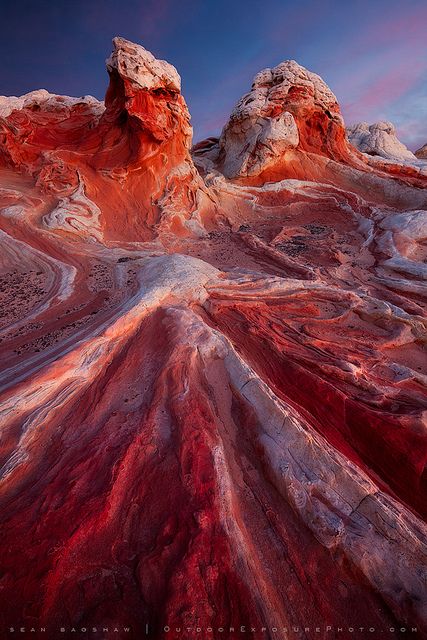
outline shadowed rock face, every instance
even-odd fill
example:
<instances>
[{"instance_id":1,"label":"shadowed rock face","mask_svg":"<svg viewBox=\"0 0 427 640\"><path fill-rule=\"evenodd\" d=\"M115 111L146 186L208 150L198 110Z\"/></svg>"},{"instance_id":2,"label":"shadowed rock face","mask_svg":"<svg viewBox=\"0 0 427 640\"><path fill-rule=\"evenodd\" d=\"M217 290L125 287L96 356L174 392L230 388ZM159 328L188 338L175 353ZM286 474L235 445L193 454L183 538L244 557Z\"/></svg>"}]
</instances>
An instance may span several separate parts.
<instances>
[{"instance_id":1,"label":"shadowed rock face","mask_svg":"<svg viewBox=\"0 0 427 640\"><path fill-rule=\"evenodd\" d=\"M419 638L427 634L426 369L425 348L427 175L425 164L365 156L348 143L336 98L320 78L291 61L257 74L251 91L238 103L220 137L198 143L190 156L191 128L177 70L139 46L117 37L107 65L110 80L104 104L90 97L68 98L41 91L0 101L0 174L1 506L2 626L48 627L42 637L57 640L57 627L131 627L128 638L159 637L162 626L170 625L169 638L183 638L176 628L213 628L209 638L230 637L229 627L256 628L255 638L277 638L273 629L296 628L295 637L311 637L303 629L321 627L317 637L343 638L337 628L375 628L370 637L407 637L409 633L389 630L417 627Z\"/></svg>"},{"instance_id":2,"label":"shadowed rock face","mask_svg":"<svg viewBox=\"0 0 427 640\"><path fill-rule=\"evenodd\" d=\"M188 160L188 152L191 146L192 130L187 106L180 92L181 84L180 78L175 68L167 62L156 60L153 55L142 47L121 38L115 38L113 42L114 48L113 52L106 62L110 82L105 99L105 111L102 123L108 131L115 127L121 127L123 134L123 143L133 155L121 157L125 167L144 161L147 151L151 156L164 142L173 142L172 162Z\"/></svg>"},{"instance_id":3,"label":"shadowed rock face","mask_svg":"<svg viewBox=\"0 0 427 640\"><path fill-rule=\"evenodd\" d=\"M415 156L420 159L422 160L427 159L427 144L425 144L415 152Z\"/></svg>"}]
</instances>

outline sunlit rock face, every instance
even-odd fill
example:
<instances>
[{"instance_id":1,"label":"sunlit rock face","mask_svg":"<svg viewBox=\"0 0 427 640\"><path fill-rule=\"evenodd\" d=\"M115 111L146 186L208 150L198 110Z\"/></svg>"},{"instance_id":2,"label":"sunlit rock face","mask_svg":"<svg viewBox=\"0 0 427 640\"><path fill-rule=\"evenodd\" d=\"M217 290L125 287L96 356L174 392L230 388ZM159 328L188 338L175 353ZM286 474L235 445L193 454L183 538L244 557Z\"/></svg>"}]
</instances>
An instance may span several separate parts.
<instances>
[{"instance_id":1,"label":"sunlit rock face","mask_svg":"<svg viewBox=\"0 0 427 640\"><path fill-rule=\"evenodd\" d=\"M378 175L384 172L388 176L392 173L415 184L424 184L427 173L426 165L420 165L413 154L406 149L405 164L402 158L405 147L401 145L400 154L389 156L384 154L374 157L360 152L349 140L336 96L319 76L294 62L288 60L271 69L265 69L256 75L250 91L240 99L223 129L219 139L211 138L196 145L192 154L203 175L213 169L226 177L246 184L258 185L290 178L332 183L346 190L358 193L364 197L377 198L376 193L380 189L379 201L394 205L396 201L388 185L378 180ZM400 145L397 139L391 140L389 133L383 131L380 137L383 145L390 147Z\"/></svg>"},{"instance_id":2,"label":"sunlit rock face","mask_svg":"<svg viewBox=\"0 0 427 640\"><path fill-rule=\"evenodd\" d=\"M188 109L180 92L181 86L180 78L175 68L167 62L156 60L153 55L142 47L121 38L114 38L114 51L106 62L110 82L105 99L105 111L102 123L106 129L119 127L126 151L119 159L116 152L110 160L114 167L121 162L125 168L143 162L148 155L152 156L158 153L162 143L173 142L169 162L183 161L188 160L188 152L191 145L192 131ZM101 157L106 159L109 149Z\"/></svg>"},{"instance_id":3,"label":"sunlit rock face","mask_svg":"<svg viewBox=\"0 0 427 640\"><path fill-rule=\"evenodd\" d=\"M157 60L142 47L121 38L115 38L113 51L106 64L110 79L104 104L89 96L78 99L51 95L44 90L32 92L21 98L1 98L0 103L0 139L1 161L7 167L15 168L38 179L40 188L68 200L79 189L102 210L101 231L108 239L146 240L156 238L159 228L183 235L201 234L204 229L202 217L209 217L212 204L190 158L192 131L188 109L180 91L180 78L175 68L166 62Z\"/></svg>"},{"instance_id":4,"label":"sunlit rock face","mask_svg":"<svg viewBox=\"0 0 427 640\"><path fill-rule=\"evenodd\" d=\"M397 137L395 128L393 124L389 122L380 122L370 125L367 123L363 122L347 128L347 134L350 142L362 152L375 156L379 156L393 160L416 161L416 157Z\"/></svg>"},{"instance_id":5,"label":"sunlit rock face","mask_svg":"<svg viewBox=\"0 0 427 640\"><path fill-rule=\"evenodd\" d=\"M418 628L417 638L427 634L426 367L425 349L427 175L422 161L391 161L362 154L348 142L336 98L320 78L291 61L260 73L224 128L221 138L200 142L190 155L191 129L177 71L139 46L117 37L107 64L110 81L104 104L90 97L68 98L37 91L20 98L1 98L0 104L1 502L1 626L48 627L42 637L56 640L58 627L130 627L129 638L162 637L161 627L170 626L169 638L183 638L176 628L207 629L203 637L230 638L229 627L255 629L254 638L276 638L275 629L295 629L294 637L308 637L305 628L322 629L315 637L342 638L341 627L374 629L369 637L409 637L402 629Z\"/></svg>"}]
</instances>

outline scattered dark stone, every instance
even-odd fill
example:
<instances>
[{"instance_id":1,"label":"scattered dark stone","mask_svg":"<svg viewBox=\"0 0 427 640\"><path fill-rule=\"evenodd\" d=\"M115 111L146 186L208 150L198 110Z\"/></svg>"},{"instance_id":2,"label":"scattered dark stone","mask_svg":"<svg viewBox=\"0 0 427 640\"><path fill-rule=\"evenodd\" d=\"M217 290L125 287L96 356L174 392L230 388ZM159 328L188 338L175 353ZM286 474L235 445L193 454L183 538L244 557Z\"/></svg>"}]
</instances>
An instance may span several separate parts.
<instances>
[{"instance_id":1,"label":"scattered dark stone","mask_svg":"<svg viewBox=\"0 0 427 640\"><path fill-rule=\"evenodd\" d=\"M288 255L292 257L295 257L306 251L309 248L305 244L300 241L288 240L290 241L283 242L276 245L275 248Z\"/></svg>"},{"instance_id":2,"label":"scattered dark stone","mask_svg":"<svg viewBox=\"0 0 427 640\"><path fill-rule=\"evenodd\" d=\"M310 231L311 234L320 234L326 231L326 227L321 225L317 225L313 223L309 223L309 224L304 225L304 228Z\"/></svg>"}]
</instances>

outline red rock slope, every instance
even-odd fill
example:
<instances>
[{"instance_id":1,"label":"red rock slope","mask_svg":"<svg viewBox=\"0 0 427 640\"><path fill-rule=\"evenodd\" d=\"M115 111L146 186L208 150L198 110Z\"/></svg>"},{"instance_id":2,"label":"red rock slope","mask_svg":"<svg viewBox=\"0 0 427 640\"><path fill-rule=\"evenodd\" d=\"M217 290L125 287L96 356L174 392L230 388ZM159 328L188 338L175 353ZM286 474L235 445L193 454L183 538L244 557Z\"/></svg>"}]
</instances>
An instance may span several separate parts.
<instances>
[{"instance_id":1,"label":"red rock slope","mask_svg":"<svg viewBox=\"0 0 427 640\"><path fill-rule=\"evenodd\" d=\"M191 128L177 70L138 46L117 37L107 67L111 79L105 102L48 95L43 91L0 101L1 371L1 627L47 628L40 637L56 640L59 628L98 628L97 637L110 637L112 628L132 627L114 637L235 637L242 625L253 638L344 638L355 628L372 638L422 637L427 629L426 459L425 256L427 197L425 168L365 156L348 143L336 99L321 79L291 61L262 72L234 111L221 136L198 144L190 157Z\"/></svg>"}]
</instances>

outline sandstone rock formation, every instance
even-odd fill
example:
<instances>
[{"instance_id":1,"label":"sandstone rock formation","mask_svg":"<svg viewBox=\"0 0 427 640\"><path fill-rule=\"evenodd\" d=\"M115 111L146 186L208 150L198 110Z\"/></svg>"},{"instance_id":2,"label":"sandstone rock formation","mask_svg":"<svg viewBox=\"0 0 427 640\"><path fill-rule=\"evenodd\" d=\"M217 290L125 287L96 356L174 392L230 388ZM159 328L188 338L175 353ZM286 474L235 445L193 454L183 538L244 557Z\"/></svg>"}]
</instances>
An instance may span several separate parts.
<instances>
[{"instance_id":1,"label":"sandstone rock formation","mask_svg":"<svg viewBox=\"0 0 427 640\"><path fill-rule=\"evenodd\" d=\"M222 170L227 177L233 177L258 175L278 161L288 149L300 148L328 154L341 154L340 146L344 138L344 127L336 97L319 76L290 60L282 63L272 69L265 69L255 76L251 90L238 102L222 132L219 144Z\"/></svg>"},{"instance_id":2,"label":"sandstone rock formation","mask_svg":"<svg viewBox=\"0 0 427 640\"><path fill-rule=\"evenodd\" d=\"M427 634L426 367L425 351L427 174L421 165L370 158L349 145L335 96L318 76L289 61L257 75L251 91L239 102L221 136L198 143L190 156L191 129L177 71L139 46L117 37L107 65L110 81L104 104L92 98L69 99L42 91L0 101L0 419L2 427L0 481L1 626L46 627L45 640L57 640L59 628L131 628L125 638L166 637L232 638L231 628L255 629L253 638L285 637L343 639L340 629L365 628L372 638L422 637Z\"/></svg>"},{"instance_id":3,"label":"sandstone rock formation","mask_svg":"<svg viewBox=\"0 0 427 640\"><path fill-rule=\"evenodd\" d=\"M360 123L347 128L347 134L350 141L355 147L364 153L393 160L412 161L416 161L415 155L402 143L398 140L394 125L390 122L385 122L381 121L371 125L365 122Z\"/></svg>"},{"instance_id":4,"label":"sandstone rock formation","mask_svg":"<svg viewBox=\"0 0 427 640\"><path fill-rule=\"evenodd\" d=\"M420 159L427 159L427 144L425 144L415 152L415 156Z\"/></svg>"},{"instance_id":5,"label":"sandstone rock formation","mask_svg":"<svg viewBox=\"0 0 427 640\"><path fill-rule=\"evenodd\" d=\"M258 185L271 181L277 182L286 178L331 182L344 189L358 192L364 197L379 192L378 197L381 202L396 203L388 184L378 180L378 175L385 172L387 176L394 172L400 179L409 179L413 185L417 178L421 178L419 184L424 184L427 166L417 166L415 156L409 152L404 165L402 159L394 158L395 166L386 158L372 157L358 151L349 141L336 97L319 76L303 68L294 61L286 61L271 69L266 69L255 76L251 91L243 96L234 109L219 138L198 143L193 150L193 156L199 169L205 176L211 169L227 177Z\"/></svg>"},{"instance_id":6,"label":"sandstone rock formation","mask_svg":"<svg viewBox=\"0 0 427 640\"><path fill-rule=\"evenodd\" d=\"M5 166L18 169L39 178L40 187L69 199L83 180L87 197L96 200L96 204L103 212L101 227L106 238L135 240L154 238L158 226L190 235L203 232L202 216L212 209L205 187L193 165L190 155L192 132L188 110L180 91L180 78L173 66L155 59L149 51L122 38L114 38L114 51L106 63L110 79L104 104L89 96L79 99L50 95L44 90L36 91L19 98L4 99L0 104L0 161Z\"/></svg>"}]
</instances>

